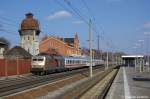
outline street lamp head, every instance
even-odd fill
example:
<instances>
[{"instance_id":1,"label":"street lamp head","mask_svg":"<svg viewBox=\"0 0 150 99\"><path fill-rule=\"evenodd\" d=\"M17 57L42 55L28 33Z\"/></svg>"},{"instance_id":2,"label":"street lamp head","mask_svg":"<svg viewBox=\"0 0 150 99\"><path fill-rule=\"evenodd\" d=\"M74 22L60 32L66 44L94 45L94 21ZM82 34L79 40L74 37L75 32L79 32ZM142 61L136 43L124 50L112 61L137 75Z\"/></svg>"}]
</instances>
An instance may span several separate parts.
<instances>
[{"instance_id":1,"label":"street lamp head","mask_svg":"<svg viewBox=\"0 0 150 99\"><path fill-rule=\"evenodd\" d=\"M141 45L138 43L136 43L135 46L138 47Z\"/></svg>"},{"instance_id":2,"label":"street lamp head","mask_svg":"<svg viewBox=\"0 0 150 99\"><path fill-rule=\"evenodd\" d=\"M138 42L144 42L144 40L138 40Z\"/></svg>"},{"instance_id":3,"label":"street lamp head","mask_svg":"<svg viewBox=\"0 0 150 99\"><path fill-rule=\"evenodd\" d=\"M150 32L144 32L144 35L150 35Z\"/></svg>"},{"instance_id":4,"label":"street lamp head","mask_svg":"<svg viewBox=\"0 0 150 99\"><path fill-rule=\"evenodd\" d=\"M133 49L137 49L137 46L134 46Z\"/></svg>"}]
</instances>

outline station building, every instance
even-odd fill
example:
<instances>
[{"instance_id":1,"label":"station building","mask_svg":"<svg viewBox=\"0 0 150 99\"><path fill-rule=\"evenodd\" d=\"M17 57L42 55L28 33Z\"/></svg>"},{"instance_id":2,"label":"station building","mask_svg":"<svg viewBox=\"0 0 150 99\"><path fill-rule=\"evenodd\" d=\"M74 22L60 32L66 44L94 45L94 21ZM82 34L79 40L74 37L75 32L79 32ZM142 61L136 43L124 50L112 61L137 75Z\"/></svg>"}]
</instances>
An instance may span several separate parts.
<instances>
[{"instance_id":1,"label":"station building","mask_svg":"<svg viewBox=\"0 0 150 99\"><path fill-rule=\"evenodd\" d=\"M54 36L50 36L46 37L41 41L39 46L40 52L40 53L55 54L63 56L80 56L81 54L81 50L79 48L79 42L77 33L75 33L74 38L59 38Z\"/></svg>"}]
</instances>

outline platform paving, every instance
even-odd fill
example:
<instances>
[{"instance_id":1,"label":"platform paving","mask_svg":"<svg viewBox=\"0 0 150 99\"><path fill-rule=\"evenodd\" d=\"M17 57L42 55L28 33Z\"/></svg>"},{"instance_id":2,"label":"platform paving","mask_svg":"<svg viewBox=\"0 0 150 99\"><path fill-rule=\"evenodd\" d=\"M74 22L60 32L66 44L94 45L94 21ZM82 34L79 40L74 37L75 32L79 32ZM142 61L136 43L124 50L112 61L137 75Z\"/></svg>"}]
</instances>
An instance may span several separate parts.
<instances>
[{"instance_id":1,"label":"platform paving","mask_svg":"<svg viewBox=\"0 0 150 99\"><path fill-rule=\"evenodd\" d=\"M137 80L133 79L136 77L145 78L147 78L145 79L150 78L150 73L146 72L142 72L142 73L137 70L136 72L134 68L135 67L121 67L111 87L106 97L106 99L150 99L150 81L143 80L139 81L141 80Z\"/></svg>"}]
</instances>

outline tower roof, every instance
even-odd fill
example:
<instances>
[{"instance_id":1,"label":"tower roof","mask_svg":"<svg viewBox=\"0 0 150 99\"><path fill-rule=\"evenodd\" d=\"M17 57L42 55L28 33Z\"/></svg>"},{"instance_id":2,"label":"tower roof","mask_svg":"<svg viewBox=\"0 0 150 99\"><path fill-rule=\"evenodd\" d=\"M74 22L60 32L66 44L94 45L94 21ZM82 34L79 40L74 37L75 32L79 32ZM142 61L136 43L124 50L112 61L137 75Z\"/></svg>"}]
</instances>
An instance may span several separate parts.
<instances>
[{"instance_id":1,"label":"tower roof","mask_svg":"<svg viewBox=\"0 0 150 99\"><path fill-rule=\"evenodd\" d=\"M39 30L39 25L38 20L37 20L33 18L33 14L32 13L28 13L24 15L26 15L26 17L21 23L21 30Z\"/></svg>"}]
</instances>

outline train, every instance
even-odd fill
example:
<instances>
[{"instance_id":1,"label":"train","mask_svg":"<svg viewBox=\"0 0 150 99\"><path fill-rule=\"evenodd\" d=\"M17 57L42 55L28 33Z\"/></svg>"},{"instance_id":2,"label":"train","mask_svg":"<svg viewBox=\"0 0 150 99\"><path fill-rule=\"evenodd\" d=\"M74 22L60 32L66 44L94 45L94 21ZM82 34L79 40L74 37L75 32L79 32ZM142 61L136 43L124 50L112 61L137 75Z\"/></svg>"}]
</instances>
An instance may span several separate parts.
<instances>
[{"instance_id":1,"label":"train","mask_svg":"<svg viewBox=\"0 0 150 99\"><path fill-rule=\"evenodd\" d=\"M89 61L87 57L70 57L54 56L44 55L40 55L38 56L34 56L32 57L31 66L31 73L38 75L44 75L55 72L60 72L64 71L77 69L81 68L85 68L89 66L89 64L90 66ZM93 59L92 62L93 63L92 66L95 66L104 64L104 61L99 59Z\"/></svg>"}]
</instances>

